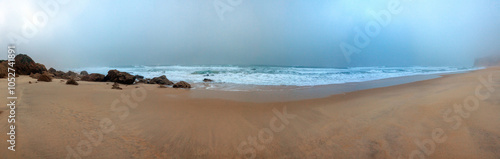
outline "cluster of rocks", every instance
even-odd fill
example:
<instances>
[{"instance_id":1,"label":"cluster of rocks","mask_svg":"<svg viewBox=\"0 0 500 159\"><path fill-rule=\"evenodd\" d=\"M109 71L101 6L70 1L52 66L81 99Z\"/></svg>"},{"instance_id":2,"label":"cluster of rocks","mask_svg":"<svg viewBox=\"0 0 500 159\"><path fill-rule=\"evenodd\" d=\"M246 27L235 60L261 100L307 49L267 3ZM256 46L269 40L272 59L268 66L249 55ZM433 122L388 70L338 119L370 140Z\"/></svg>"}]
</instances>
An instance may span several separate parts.
<instances>
[{"instance_id":1,"label":"cluster of rocks","mask_svg":"<svg viewBox=\"0 0 500 159\"><path fill-rule=\"evenodd\" d=\"M184 81L182 81L175 83L171 81L164 75L161 76L152 78L152 79L147 78L145 79L141 76L137 77L137 83L152 84L156 84L160 85L159 88L166 88L165 85L172 85L173 88L192 88L190 84Z\"/></svg>"},{"instance_id":2,"label":"cluster of rocks","mask_svg":"<svg viewBox=\"0 0 500 159\"><path fill-rule=\"evenodd\" d=\"M109 70L107 75L97 73L93 73L89 74L87 71L81 71L79 74L72 71L65 72L56 70L57 69L51 68L47 69L43 64L37 63L28 56L24 54L20 54L15 57L15 62L14 69L16 69L16 75L28 75L38 81L51 82L53 78L60 79L65 79L67 80L66 84L71 85L78 85L77 81L107 82L114 82L113 89L120 89L119 84L131 85L137 83L151 84L166 85L173 85L172 88L191 88L190 84L184 81L181 81L175 84L171 81L164 75L150 79L146 79L142 76L136 75L132 75L126 72L121 72L117 70ZM0 60L0 78L6 78L7 76L8 61Z\"/></svg>"},{"instance_id":3,"label":"cluster of rocks","mask_svg":"<svg viewBox=\"0 0 500 159\"><path fill-rule=\"evenodd\" d=\"M33 73L37 73L41 74L48 70L46 68L43 64L37 63L36 63L28 56L24 54L19 54L14 58L15 62L14 68L16 71L16 76L21 75L29 75ZM9 67L8 65L8 61L6 60L0 60L0 78L6 78L7 76L7 71Z\"/></svg>"}]
</instances>

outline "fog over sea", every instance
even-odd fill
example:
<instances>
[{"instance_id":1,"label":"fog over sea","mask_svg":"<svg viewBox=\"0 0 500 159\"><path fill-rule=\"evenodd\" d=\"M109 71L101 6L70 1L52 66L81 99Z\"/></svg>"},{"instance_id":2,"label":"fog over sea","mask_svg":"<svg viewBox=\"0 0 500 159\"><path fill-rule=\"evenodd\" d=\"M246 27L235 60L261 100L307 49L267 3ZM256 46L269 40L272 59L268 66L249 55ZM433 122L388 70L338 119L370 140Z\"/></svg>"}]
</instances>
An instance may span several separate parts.
<instances>
[{"instance_id":1,"label":"fog over sea","mask_svg":"<svg viewBox=\"0 0 500 159\"><path fill-rule=\"evenodd\" d=\"M424 75L459 72L475 70L480 68L466 67L374 67L362 67L340 68L319 68L297 67L258 66L243 66L221 65L200 65L198 66L134 66L77 68L70 70L77 71L87 70L90 73L100 73L106 75L109 70L114 69L121 71L127 72L133 75L140 75L146 78L151 78L166 75L169 80L174 81L185 81L191 83L203 83L204 78L214 79L214 83L219 83L268 86L310 86L334 84L340 84L354 82L362 82L389 78L418 75Z\"/></svg>"}]
</instances>

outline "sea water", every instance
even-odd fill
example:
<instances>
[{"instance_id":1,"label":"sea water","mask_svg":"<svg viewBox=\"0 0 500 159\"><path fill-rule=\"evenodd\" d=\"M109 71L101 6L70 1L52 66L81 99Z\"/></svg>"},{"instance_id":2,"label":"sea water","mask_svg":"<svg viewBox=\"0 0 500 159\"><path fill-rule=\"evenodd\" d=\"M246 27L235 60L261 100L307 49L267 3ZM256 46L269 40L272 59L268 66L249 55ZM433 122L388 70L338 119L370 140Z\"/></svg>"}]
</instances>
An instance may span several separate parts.
<instances>
[{"instance_id":1,"label":"sea water","mask_svg":"<svg viewBox=\"0 0 500 159\"><path fill-rule=\"evenodd\" d=\"M185 81L191 83L203 83L203 79L207 78L214 80L214 83L222 84L226 83L231 84L256 85L265 86L310 86L334 84L340 84L354 82L360 82L384 79L389 78L418 75L441 74L476 70L480 68L462 67L366 67L334 68L289 67L263 66L241 66L219 65L212 65L210 66L141 66L101 67L79 68L70 70L77 71L87 70L90 73L100 73L106 75L109 70L114 69L121 71L127 72L133 75L140 75L146 78L151 78L166 75L169 80L174 81Z\"/></svg>"}]
</instances>

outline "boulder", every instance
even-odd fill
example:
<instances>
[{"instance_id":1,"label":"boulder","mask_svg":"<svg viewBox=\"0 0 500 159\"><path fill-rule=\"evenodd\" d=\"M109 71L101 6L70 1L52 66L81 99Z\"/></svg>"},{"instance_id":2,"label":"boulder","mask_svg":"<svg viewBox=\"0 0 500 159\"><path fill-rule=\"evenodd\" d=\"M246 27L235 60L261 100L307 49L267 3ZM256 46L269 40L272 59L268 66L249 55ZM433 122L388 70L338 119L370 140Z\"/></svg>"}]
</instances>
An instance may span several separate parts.
<instances>
[{"instance_id":1,"label":"boulder","mask_svg":"<svg viewBox=\"0 0 500 159\"><path fill-rule=\"evenodd\" d=\"M184 81L181 81L173 85L173 88L191 88L191 85L188 83Z\"/></svg>"},{"instance_id":2,"label":"boulder","mask_svg":"<svg viewBox=\"0 0 500 159\"><path fill-rule=\"evenodd\" d=\"M65 83L68 85L79 85L76 80L72 79L70 79Z\"/></svg>"},{"instance_id":3,"label":"boulder","mask_svg":"<svg viewBox=\"0 0 500 159\"><path fill-rule=\"evenodd\" d=\"M39 73L34 73L36 74L32 73L29 75L29 76L35 79L38 79L39 78L41 74Z\"/></svg>"},{"instance_id":4,"label":"boulder","mask_svg":"<svg viewBox=\"0 0 500 159\"><path fill-rule=\"evenodd\" d=\"M62 71L57 71L51 74L54 74L55 79L56 78L60 78L65 79L65 73Z\"/></svg>"},{"instance_id":5,"label":"boulder","mask_svg":"<svg viewBox=\"0 0 500 159\"><path fill-rule=\"evenodd\" d=\"M80 74L82 76L84 76L89 75L87 71L81 71Z\"/></svg>"},{"instance_id":6,"label":"boulder","mask_svg":"<svg viewBox=\"0 0 500 159\"><path fill-rule=\"evenodd\" d=\"M66 79L70 79L78 77L78 74L74 72L70 71L68 71L68 72L64 74L63 78Z\"/></svg>"},{"instance_id":7,"label":"boulder","mask_svg":"<svg viewBox=\"0 0 500 159\"><path fill-rule=\"evenodd\" d=\"M205 82L213 82L213 80L206 78L202 81Z\"/></svg>"},{"instance_id":8,"label":"boulder","mask_svg":"<svg viewBox=\"0 0 500 159\"><path fill-rule=\"evenodd\" d=\"M28 75L32 73L38 73L42 74L44 71L48 71L47 70L43 64L35 63L28 55L22 54L20 54L15 57L15 62L14 69L16 69L16 73L22 75Z\"/></svg>"},{"instance_id":9,"label":"boulder","mask_svg":"<svg viewBox=\"0 0 500 159\"><path fill-rule=\"evenodd\" d=\"M131 74L125 72L121 72L117 70L109 70L108 73L105 78L105 81L115 82L123 84L134 84L136 77L137 76L129 75Z\"/></svg>"},{"instance_id":10,"label":"boulder","mask_svg":"<svg viewBox=\"0 0 500 159\"><path fill-rule=\"evenodd\" d=\"M8 74L8 66L9 68L8 63L8 61L1 61L0 64L0 78L7 78Z\"/></svg>"},{"instance_id":11,"label":"boulder","mask_svg":"<svg viewBox=\"0 0 500 159\"><path fill-rule=\"evenodd\" d=\"M149 83L150 84L156 84L169 85L173 85L174 83L167 79L168 78L164 75L163 75L159 77L156 77L150 80Z\"/></svg>"},{"instance_id":12,"label":"boulder","mask_svg":"<svg viewBox=\"0 0 500 159\"><path fill-rule=\"evenodd\" d=\"M37 81L51 82L52 80L52 78L49 74L45 73L43 74L42 74L38 77Z\"/></svg>"},{"instance_id":13,"label":"boulder","mask_svg":"<svg viewBox=\"0 0 500 159\"><path fill-rule=\"evenodd\" d=\"M51 67L48 71L50 73L55 74L57 70L55 70L55 69Z\"/></svg>"},{"instance_id":14,"label":"boulder","mask_svg":"<svg viewBox=\"0 0 500 159\"><path fill-rule=\"evenodd\" d=\"M101 82L105 81L104 78L105 80L105 76L101 74L96 73L92 73L92 74L85 76L84 76L80 79L83 81L88 81Z\"/></svg>"}]
</instances>

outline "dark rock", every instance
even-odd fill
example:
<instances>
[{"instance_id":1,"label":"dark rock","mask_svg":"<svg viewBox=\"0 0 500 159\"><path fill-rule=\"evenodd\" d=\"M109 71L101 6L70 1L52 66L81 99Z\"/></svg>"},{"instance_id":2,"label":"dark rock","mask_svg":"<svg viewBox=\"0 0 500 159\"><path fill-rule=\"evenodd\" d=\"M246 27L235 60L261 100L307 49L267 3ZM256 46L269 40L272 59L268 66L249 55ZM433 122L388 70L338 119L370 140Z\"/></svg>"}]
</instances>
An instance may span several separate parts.
<instances>
[{"instance_id":1,"label":"dark rock","mask_svg":"<svg viewBox=\"0 0 500 159\"><path fill-rule=\"evenodd\" d=\"M8 74L8 66L9 68L8 63L8 61L3 61L1 62L0 63L0 78L7 78Z\"/></svg>"},{"instance_id":2,"label":"dark rock","mask_svg":"<svg viewBox=\"0 0 500 159\"><path fill-rule=\"evenodd\" d=\"M117 70L109 70L108 73L105 78L106 81L115 82L123 84L134 84L136 77L137 76L129 75L131 74L125 72L121 72Z\"/></svg>"},{"instance_id":3,"label":"dark rock","mask_svg":"<svg viewBox=\"0 0 500 159\"><path fill-rule=\"evenodd\" d=\"M159 88L168 88L164 85L159 85L158 89Z\"/></svg>"},{"instance_id":4,"label":"dark rock","mask_svg":"<svg viewBox=\"0 0 500 159\"><path fill-rule=\"evenodd\" d=\"M30 82L29 80L29 84L32 84L31 80Z\"/></svg>"},{"instance_id":5,"label":"dark rock","mask_svg":"<svg viewBox=\"0 0 500 159\"><path fill-rule=\"evenodd\" d=\"M38 81L51 82L52 80L52 78L49 74L45 73L43 74L41 74L37 80Z\"/></svg>"},{"instance_id":6,"label":"dark rock","mask_svg":"<svg viewBox=\"0 0 500 159\"><path fill-rule=\"evenodd\" d=\"M168 78L164 75L163 75L159 77L156 77L150 80L149 83L150 84L156 84L169 85L173 85L174 83L167 79Z\"/></svg>"},{"instance_id":7,"label":"dark rock","mask_svg":"<svg viewBox=\"0 0 500 159\"><path fill-rule=\"evenodd\" d=\"M44 71L48 71L47 70L43 64L35 63L28 55L22 54L20 54L15 57L15 62L14 69L15 69L17 74L24 75L28 75L32 73L38 73L42 74Z\"/></svg>"},{"instance_id":8,"label":"dark rock","mask_svg":"<svg viewBox=\"0 0 500 159\"><path fill-rule=\"evenodd\" d=\"M65 83L68 85L79 85L76 80L72 79L70 79Z\"/></svg>"},{"instance_id":9,"label":"dark rock","mask_svg":"<svg viewBox=\"0 0 500 159\"><path fill-rule=\"evenodd\" d=\"M39 73L34 73L36 74L32 73L29 75L29 76L35 79L37 79L42 75Z\"/></svg>"},{"instance_id":10,"label":"dark rock","mask_svg":"<svg viewBox=\"0 0 500 159\"><path fill-rule=\"evenodd\" d=\"M188 83L184 81L181 81L173 85L173 88L191 88L191 85Z\"/></svg>"},{"instance_id":11,"label":"dark rock","mask_svg":"<svg viewBox=\"0 0 500 159\"><path fill-rule=\"evenodd\" d=\"M67 79L65 77L65 73L62 71L57 71L52 74L54 74L54 78L58 78Z\"/></svg>"},{"instance_id":12,"label":"dark rock","mask_svg":"<svg viewBox=\"0 0 500 159\"><path fill-rule=\"evenodd\" d=\"M203 81L204 82L213 82L213 80L205 78Z\"/></svg>"},{"instance_id":13,"label":"dark rock","mask_svg":"<svg viewBox=\"0 0 500 159\"><path fill-rule=\"evenodd\" d=\"M77 73L70 71L69 71L62 77L65 79L70 79L75 78L79 75Z\"/></svg>"},{"instance_id":14,"label":"dark rock","mask_svg":"<svg viewBox=\"0 0 500 159\"><path fill-rule=\"evenodd\" d=\"M112 89L117 89L122 90L122 88L118 86L120 85L116 82L112 85Z\"/></svg>"},{"instance_id":15,"label":"dark rock","mask_svg":"<svg viewBox=\"0 0 500 159\"><path fill-rule=\"evenodd\" d=\"M92 74L85 76L84 76L80 79L83 81L89 81L100 82L104 82L105 80L105 76L101 74L96 73L92 73Z\"/></svg>"},{"instance_id":16,"label":"dark rock","mask_svg":"<svg viewBox=\"0 0 500 159\"><path fill-rule=\"evenodd\" d=\"M55 74L57 70L55 70L55 69L51 67L48 71L50 73Z\"/></svg>"},{"instance_id":17,"label":"dark rock","mask_svg":"<svg viewBox=\"0 0 500 159\"><path fill-rule=\"evenodd\" d=\"M144 76L136 75L136 77L135 75L136 79L144 79Z\"/></svg>"},{"instance_id":18,"label":"dark rock","mask_svg":"<svg viewBox=\"0 0 500 159\"><path fill-rule=\"evenodd\" d=\"M81 71L80 74L82 76L84 76L89 75L87 71Z\"/></svg>"}]
</instances>

